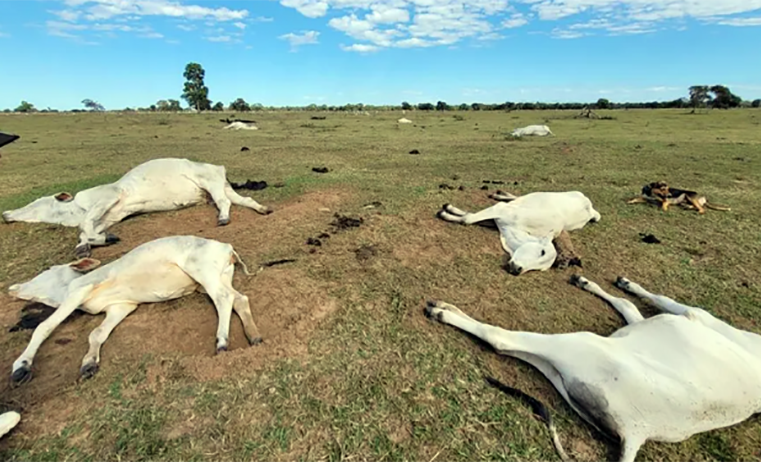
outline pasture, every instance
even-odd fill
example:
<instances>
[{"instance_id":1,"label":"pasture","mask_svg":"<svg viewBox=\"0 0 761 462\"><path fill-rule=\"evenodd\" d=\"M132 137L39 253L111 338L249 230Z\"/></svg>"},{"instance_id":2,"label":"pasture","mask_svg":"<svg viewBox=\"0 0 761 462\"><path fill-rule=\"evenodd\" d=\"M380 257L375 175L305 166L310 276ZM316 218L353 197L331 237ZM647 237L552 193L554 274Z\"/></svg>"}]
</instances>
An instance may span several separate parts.
<instances>
[{"instance_id":1,"label":"pasture","mask_svg":"<svg viewBox=\"0 0 761 462\"><path fill-rule=\"evenodd\" d=\"M426 298L449 301L481 321L515 330L556 333L586 330L606 336L624 324L611 307L567 283L572 273L582 274L620 297L610 283L621 274L653 291L705 309L738 327L761 333L761 113L757 110L713 111L692 116L681 110L601 111L615 120L574 119L572 111L406 113L413 124L396 126L401 113L327 114L326 120L310 120L310 113L252 113L261 130L226 132L217 114L70 114L0 115L0 129L23 137L2 150L0 162L0 211L18 207L44 194L76 191L115 180L142 161L174 156L226 166L230 181L267 180L270 188L241 192L276 210L267 217L233 206L229 226L216 227L217 210L211 205L131 218L110 229L123 240L114 246L94 249L93 257L108 263L141 243L171 234L192 234L231 243L253 271L267 261L294 257L295 262L266 268L250 278L236 271L234 286L250 297L252 311L265 343L248 348L239 320L233 317L229 352L215 356L216 313L206 295L196 294L168 303L142 306L117 328L103 347L100 372L91 380L78 380L80 359L87 350L87 335L102 319L84 314L59 327L39 350L32 382L16 389L0 380L0 404L22 408L22 424L0 444L1 460L419 460L557 460L545 427L522 403L488 386L481 377L488 374L545 402L552 411L562 443L573 458L590 461L616 457L618 449L578 417L539 372L518 360L501 357L457 330L427 320L423 314ZM536 191L582 190L602 215L601 222L570 233L584 267L512 276L501 269L503 254L496 231L445 223L434 216L444 202L473 212L493 203L486 195L499 188L518 195ZM8 332L25 303L9 298L7 288L53 265L72 261L77 229L18 223L0 227L0 373L10 375L12 363L28 342L32 331ZM757 416L737 426L699 435L681 444L647 443L638 460L761 460L761 421ZM646 183L662 179L732 207L731 213L708 210L704 216L674 206L666 214L654 206L625 204ZM555 137L508 140L511 129L535 123L550 125ZM360 227L333 231L334 212L363 220ZM662 244L644 244L638 233L653 233ZM305 245L308 238L330 233L319 247ZM505 182L481 191L484 180ZM312 167L328 167L328 174L313 173Z\"/></svg>"}]
</instances>

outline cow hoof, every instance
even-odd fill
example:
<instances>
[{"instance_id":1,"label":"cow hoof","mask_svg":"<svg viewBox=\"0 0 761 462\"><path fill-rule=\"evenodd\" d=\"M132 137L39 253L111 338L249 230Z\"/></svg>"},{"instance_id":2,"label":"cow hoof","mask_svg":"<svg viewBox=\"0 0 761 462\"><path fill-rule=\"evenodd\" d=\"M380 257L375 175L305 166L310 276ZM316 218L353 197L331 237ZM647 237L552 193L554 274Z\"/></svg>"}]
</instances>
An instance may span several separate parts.
<instances>
[{"instance_id":1,"label":"cow hoof","mask_svg":"<svg viewBox=\"0 0 761 462\"><path fill-rule=\"evenodd\" d=\"M575 274L570 277L569 283L576 286L580 288L584 288L587 285L588 281L587 279L576 274Z\"/></svg>"},{"instance_id":2,"label":"cow hoof","mask_svg":"<svg viewBox=\"0 0 761 462\"><path fill-rule=\"evenodd\" d=\"M14 385L20 385L29 382L32 378L32 371L30 366L24 363L19 369L15 370L12 374L11 379Z\"/></svg>"},{"instance_id":3,"label":"cow hoof","mask_svg":"<svg viewBox=\"0 0 761 462\"><path fill-rule=\"evenodd\" d=\"M11 223L11 221L8 213L7 212L3 212L5 213L2 213L2 219L4 223Z\"/></svg>"},{"instance_id":4,"label":"cow hoof","mask_svg":"<svg viewBox=\"0 0 761 462\"><path fill-rule=\"evenodd\" d=\"M433 319L435 318L433 310L435 307L436 309L438 305L436 301L434 301L430 300L426 302L425 313L425 314L428 318Z\"/></svg>"},{"instance_id":5,"label":"cow hoof","mask_svg":"<svg viewBox=\"0 0 761 462\"><path fill-rule=\"evenodd\" d=\"M224 218L226 219L219 219L218 222L218 226L225 226L229 224L230 223L230 219L228 218Z\"/></svg>"},{"instance_id":6,"label":"cow hoof","mask_svg":"<svg viewBox=\"0 0 761 462\"><path fill-rule=\"evenodd\" d=\"M223 352L227 352L228 351L228 347L225 345L223 346L221 346L217 347L216 353L219 354Z\"/></svg>"},{"instance_id":7,"label":"cow hoof","mask_svg":"<svg viewBox=\"0 0 761 462\"><path fill-rule=\"evenodd\" d=\"M444 215L445 211L442 209L437 212L436 217L440 219L445 220Z\"/></svg>"},{"instance_id":8,"label":"cow hoof","mask_svg":"<svg viewBox=\"0 0 761 462\"><path fill-rule=\"evenodd\" d=\"M623 290L628 290L628 289L630 282L629 280L623 277L619 276L616 280L615 282L615 286Z\"/></svg>"},{"instance_id":9,"label":"cow hoof","mask_svg":"<svg viewBox=\"0 0 761 462\"><path fill-rule=\"evenodd\" d=\"M268 215L274 212L274 209L271 207L265 207L262 212L259 212L264 215Z\"/></svg>"},{"instance_id":10,"label":"cow hoof","mask_svg":"<svg viewBox=\"0 0 761 462\"><path fill-rule=\"evenodd\" d=\"M87 258L91 256L92 252L91 246L89 244L86 244L78 246L75 249L75 255L77 259Z\"/></svg>"},{"instance_id":11,"label":"cow hoof","mask_svg":"<svg viewBox=\"0 0 761 462\"><path fill-rule=\"evenodd\" d=\"M580 268L582 268L583 267L580 258L574 257L576 258L571 259L568 265L571 266L576 266Z\"/></svg>"},{"instance_id":12,"label":"cow hoof","mask_svg":"<svg viewBox=\"0 0 761 462\"><path fill-rule=\"evenodd\" d=\"M257 337L253 339L250 339L249 342L250 346L253 346L258 345L263 343L263 341L262 337Z\"/></svg>"},{"instance_id":13,"label":"cow hoof","mask_svg":"<svg viewBox=\"0 0 761 462\"><path fill-rule=\"evenodd\" d=\"M92 377L99 371L99 367L98 363L87 363L81 367L80 372L80 376L84 379L88 379Z\"/></svg>"},{"instance_id":14,"label":"cow hoof","mask_svg":"<svg viewBox=\"0 0 761 462\"><path fill-rule=\"evenodd\" d=\"M120 238L117 236L110 233L106 235L105 243L108 245L116 244L116 243L120 242Z\"/></svg>"}]
</instances>

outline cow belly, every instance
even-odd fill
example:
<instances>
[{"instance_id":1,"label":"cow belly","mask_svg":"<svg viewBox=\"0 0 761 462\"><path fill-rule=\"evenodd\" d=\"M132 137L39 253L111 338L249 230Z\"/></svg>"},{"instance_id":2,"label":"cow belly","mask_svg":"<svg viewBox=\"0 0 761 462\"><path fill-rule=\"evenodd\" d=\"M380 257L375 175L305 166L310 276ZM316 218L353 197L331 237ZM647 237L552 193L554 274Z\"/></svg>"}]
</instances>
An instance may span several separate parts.
<instances>
[{"instance_id":1,"label":"cow belly","mask_svg":"<svg viewBox=\"0 0 761 462\"><path fill-rule=\"evenodd\" d=\"M199 203L204 199L204 191L194 183L186 179L169 182L163 182L157 185L149 185L129 191L125 196L123 208L124 212L128 215L154 212L169 211L178 209Z\"/></svg>"},{"instance_id":2,"label":"cow belly","mask_svg":"<svg viewBox=\"0 0 761 462\"><path fill-rule=\"evenodd\" d=\"M101 312L110 305L121 303L141 304L146 303L156 303L182 297L195 292L199 284L173 263L159 263L141 268L142 271L134 271L120 274L106 281L96 285L91 294L83 305L84 311L94 314Z\"/></svg>"}]
</instances>

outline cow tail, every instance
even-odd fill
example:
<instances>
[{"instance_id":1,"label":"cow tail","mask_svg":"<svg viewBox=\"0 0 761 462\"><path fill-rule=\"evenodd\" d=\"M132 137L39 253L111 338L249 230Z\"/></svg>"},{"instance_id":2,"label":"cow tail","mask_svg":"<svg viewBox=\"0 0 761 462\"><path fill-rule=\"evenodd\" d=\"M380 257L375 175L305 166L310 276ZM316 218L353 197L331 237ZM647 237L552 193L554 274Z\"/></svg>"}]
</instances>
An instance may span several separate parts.
<instances>
[{"instance_id":1,"label":"cow tail","mask_svg":"<svg viewBox=\"0 0 761 462\"><path fill-rule=\"evenodd\" d=\"M520 390L507 386L496 379L492 377L484 377L487 382L491 385L504 393L519 399L531 407L533 411L546 425L550 433L553 445L556 451L563 462L574 462L566 453L560 441L550 413L546 406L542 402Z\"/></svg>"},{"instance_id":2,"label":"cow tail","mask_svg":"<svg viewBox=\"0 0 761 462\"><path fill-rule=\"evenodd\" d=\"M250 276L252 275L249 271L245 263L237 252L233 249L231 251L236 258L238 263L240 263L241 266L245 275Z\"/></svg>"}]
</instances>

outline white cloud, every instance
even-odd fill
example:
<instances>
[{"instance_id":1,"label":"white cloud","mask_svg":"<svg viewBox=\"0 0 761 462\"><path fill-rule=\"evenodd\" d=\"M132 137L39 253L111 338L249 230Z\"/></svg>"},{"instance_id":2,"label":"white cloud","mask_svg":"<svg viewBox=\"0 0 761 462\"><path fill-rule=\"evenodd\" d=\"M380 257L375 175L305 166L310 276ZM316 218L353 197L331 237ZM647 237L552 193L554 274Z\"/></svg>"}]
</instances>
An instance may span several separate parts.
<instances>
[{"instance_id":1,"label":"white cloud","mask_svg":"<svg viewBox=\"0 0 761 462\"><path fill-rule=\"evenodd\" d=\"M232 41L232 37L228 35L218 35L220 36L216 36L206 37L206 40L217 43L223 43Z\"/></svg>"},{"instance_id":2,"label":"white cloud","mask_svg":"<svg viewBox=\"0 0 761 462\"><path fill-rule=\"evenodd\" d=\"M341 49L345 51L350 51L362 53L366 53L378 51L380 47L374 45L360 44L354 44L349 46L341 45Z\"/></svg>"},{"instance_id":3,"label":"white cloud","mask_svg":"<svg viewBox=\"0 0 761 462\"><path fill-rule=\"evenodd\" d=\"M5 33L0 31L0 38L6 38L10 37L10 34Z\"/></svg>"},{"instance_id":4,"label":"white cloud","mask_svg":"<svg viewBox=\"0 0 761 462\"><path fill-rule=\"evenodd\" d=\"M491 40L504 38L496 32L501 29L519 28L536 21L551 23L550 35L559 38L576 38L595 34L614 35L651 33L663 29L684 27L684 21L673 21L683 19L697 19L703 23L733 26L761 26L761 18L740 18L735 15L761 10L761 0L280 0L281 5L295 9L309 18L325 17L330 12L343 12L327 20L329 25L364 44L380 47L405 47L451 45L466 39ZM551 24L563 18L571 25ZM578 18L578 25L574 23L574 18Z\"/></svg>"},{"instance_id":5,"label":"white cloud","mask_svg":"<svg viewBox=\"0 0 761 462\"><path fill-rule=\"evenodd\" d=\"M196 26L187 24L181 24L176 27L179 29L188 32L196 30Z\"/></svg>"},{"instance_id":6,"label":"white cloud","mask_svg":"<svg viewBox=\"0 0 761 462\"><path fill-rule=\"evenodd\" d=\"M275 18L260 16L257 17L252 19L253 22L273 22Z\"/></svg>"},{"instance_id":7,"label":"white cloud","mask_svg":"<svg viewBox=\"0 0 761 462\"><path fill-rule=\"evenodd\" d=\"M279 36L278 38L289 42L291 46L291 50L294 51L300 46L304 45L317 44L320 33L316 31L302 31L301 34L290 33Z\"/></svg>"},{"instance_id":8,"label":"white cloud","mask_svg":"<svg viewBox=\"0 0 761 462\"><path fill-rule=\"evenodd\" d=\"M247 26L245 23L240 22L236 22L232 25L239 29L244 30L245 30Z\"/></svg>"},{"instance_id":9,"label":"white cloud","mask_svg":"<svg viewBox=\"0 0 761 462\"><path fill-rule=\"evenodd\" d=\"M718 25L733 26L740 27L757 26L761 26L761 17L748 17L744 18L737 18L729 19L718 21Z\"/></svg>"},{"instance_id":10,"label":"white cloud","mask_svg":"<svg viewBox=\"0 0 761 462\"><path fill-rule=\"evenodd\" d=\"M517 28L526 25L529 21L525 18L523 14L519 13L514 13L509 20L508 18L502 22L502 27L507 28Z\"/></svg>"},{"instance_id":11,"label":"white cloud","mask_svg":"<svg viewBox=\"0 0 761 462\"><path fill-rule=\"evenodd\" d=\"M88 20L105 20L127 15L132 16L161 16L192 19L211 19L217 21L229 21L245 19L248 15L248 10L232 10L225 7L213 8L188 4L174 0L62 0L70 9L54 12L59 18L69 21L75 21L81 16Z\"/></svg>"}]
</instances>

